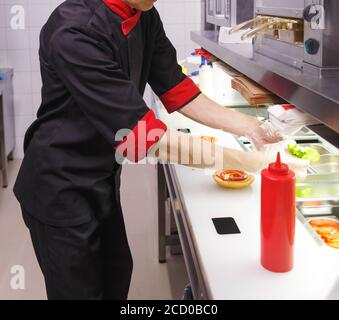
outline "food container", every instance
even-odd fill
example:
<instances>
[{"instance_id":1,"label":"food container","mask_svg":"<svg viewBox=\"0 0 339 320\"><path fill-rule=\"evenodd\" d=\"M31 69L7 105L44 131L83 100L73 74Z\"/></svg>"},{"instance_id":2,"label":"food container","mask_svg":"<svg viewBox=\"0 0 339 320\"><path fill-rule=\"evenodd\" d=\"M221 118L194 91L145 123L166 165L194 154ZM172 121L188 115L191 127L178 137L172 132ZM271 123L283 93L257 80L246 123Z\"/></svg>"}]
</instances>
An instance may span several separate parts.
<instances>
[{"instance_id":1,"label":"food container","mask_svg":"<svg viewBox=\"0 0 339 320\"><path fill-rule=\"evenodd\" d=\"M306 178L297 182L296 194L297 198L297 202L311 201L324 200L335 200L339 199L339 173L334 173L332 174L316 174L310 175Z\"/></svg>"},{"instance_id":2,"label":"food container","mask_svg":"<svg viewBox=\"0 0 339 320\"><path fill-rule=\"evenodd\" d=\"M333 164L329 163L327 164L317 165L313 165L312 167L314 170L314 172L322 174L331 173L339 173L339 164Z\"/></svg>"},{"instance_id":3,"label":"food container","mask_svg":"<svg viewBox=\"0 0 339 320\"><path fill-rule=\"evenodd\" d=\"M297 181L297 185L306 184L315 184L319 183L319 184L335 182L339 183L339 173L335 173L333 174L320 174L310 175L305 178L306 179L301 179ZM338 193L338 197L339 199L339 195Z\"/></svg>"},{"instance_id":4,"label":"food container","mask_svg":"<svg viewBox=\"0 0 339 320\"><path fill-rule=\"evenodd\" d=\"M320 217L309 219L308 222L309 224L315 231L325 244L332 248L337 249L339 249L339 220L337 217L333 216L328 216L326 217Z\"/></svg>"},{"instance_id":5,"label":"food container","mask_svg":"<svg viewBox=\"0 0 339 320\"><path fill-rule=\"evenodd\" d=\"M293 137L293 139L297 141L297 143L301 143L296 140L308 141L306 140L315 140L319 141L318 137L315 134L315 133L310 130L306 127L303 127L301 130L296 133ZM308 142L303 142L306 143Z\"/></svg>"},{"instance_id":6,"label":"food container","mask_svg":"<svg viewBox=\"0 0 339 320\"><path fill-rule=\"evenodd\" d=\"M312 164L312 169L314 173L325 174L335 173L339 173L339 155L332 155L328 154L330 155L321 155L320 160Z\"/></svg>"},{"instance_id":7,"label":"food container","mask_svg":"<svg viewBox=\"0 0 339 320\"><path fill-rule=\"evenodd\" d=\"M321 165L319 164L334 164L339 165L339 155L323 155L323 157L322 155L317 163L317 164Z\"/></svg>"},{"instance_id":8,"label":"food container","mask_svg":"<svg viewBox=\"0 0 339 320\"><path fill-rule=\"evenodd\" d=\"M297 182L297 205L298 211L302 216L301 221L305 223L306 228L319 244L325 244L329 247L339 249L339 173L316 174L310 175L306 178ZM333 156L322 156L318 163L318 166L328 163L332 163ZM313 166L316 171L317 165L313 165Z\"/></svg>"},{"instance_id":9,"label":"food container","mask_svg":"<svg viewBox=\"0 0 339 320\"><path fill-rule=\"evenodd\" d=\"M305 183L301 183L297 185L297 199L320 199L337 198L339 194L339 182L337 181L331 181L327 182L322 182L310 184Z\"/></svg>"},{"instance_id":10,"label":"food container","mask_svg":"<svg viewBox=\"0 0 339 320\"><path fill-rule=\"evenodd\" d=\"M302 144L302 147L309 147L314 149L321 155L325 155L330 154L329 150L326 149L323 145L319 144Z\"/></svg>"},{"instance_id":11,"label":"food container","mask_svg":"<svg viewBox=\"0 0 339 320\"><path fill-rule=\"evenodd\" d=\"M319 201L311 201L298 204L298 209L303 216L308 217L321 216L325 216L332 215L338 217L339 215L339 202L337 201L321 201L317 200Z\"/></svg>"}]
</instances>

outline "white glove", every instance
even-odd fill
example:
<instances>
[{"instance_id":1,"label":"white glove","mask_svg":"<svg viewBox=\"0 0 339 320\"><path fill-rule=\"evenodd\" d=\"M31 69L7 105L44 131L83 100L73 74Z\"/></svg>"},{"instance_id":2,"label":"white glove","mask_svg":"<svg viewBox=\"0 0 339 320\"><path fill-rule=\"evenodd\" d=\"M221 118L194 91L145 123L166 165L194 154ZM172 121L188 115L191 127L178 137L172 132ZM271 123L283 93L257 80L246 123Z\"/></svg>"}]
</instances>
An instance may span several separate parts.
<instances>
[{"instance_id":1,"label":"white glove","mask_svg":"<svg viewBox=\"0 0 339 320\"><path fill-rule=\"evenodd\" d=\"M264 157L264 163L263 167L267 167L271 163L276 161L277 155L279 151L280 153L282 162L288 165L290 169L294 171L296 175L297 179L303 179L307 177L307 170L310 165L310 161L308 160L300 159L290 154L287 149L288 144L293 145L296 143L293 139L286 139L286 138L278 143L272 144L268 144L262 147L260 153L262 153Z\"/></svg>"},{"instance_id":2,"label":"white glove","mask_svg":"<svg viewBox=\"0 0 339 320\"><path fill-rule=\"evenodd\" d=\"M264 146L268 144L277 143L283 139L282 135L268 122L267 121L262 124L253 130L252 128L251 131L246 134L246 136L255 146L257 150L261 150Z\"/></svg>"}]
</instances>

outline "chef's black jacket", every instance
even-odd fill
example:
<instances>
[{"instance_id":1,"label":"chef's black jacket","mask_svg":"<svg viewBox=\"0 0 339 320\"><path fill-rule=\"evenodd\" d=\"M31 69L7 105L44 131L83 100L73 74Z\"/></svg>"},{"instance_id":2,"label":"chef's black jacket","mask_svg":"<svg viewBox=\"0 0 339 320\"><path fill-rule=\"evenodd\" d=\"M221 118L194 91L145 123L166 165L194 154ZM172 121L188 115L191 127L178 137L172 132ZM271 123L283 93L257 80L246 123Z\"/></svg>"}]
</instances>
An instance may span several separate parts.
<instances>
[{"instance_id":1,"label":"chef's black jacket","mask_svg":"<svg viewBox=\"0 0 339 320\"><path fill-rule=\"evenodd\" d=\"M40 48L39 52L42 78L42 103L38 111L37 120L31 125L26 134L24 144L25 156L15 186L14 191L21 205L36 218L44 223L56 226L70 226L89 222L94 215L106 215L112 210L114 201L119 201L117 174L121 167L114 155L119 152L131 160L137 162L147 154L147 150L158 140L154 138L145 140L146 148L138 148L138 143L132 143L135 152L128 156L125 145L131 146L129 136L137 133L141 126L147 133L154 129L158 129L157 139L167 130L166 125L157 119L142 98L146 84L149 83L153 90L159 97L169 112L174 112L188 103L201 93L190 79L183 74L177 62L176 51L166 36L159 14L155 8L147 12L134 11L120 0L68 0L56 9L42 29L40 36ZM130 129L131 133L121 136L118 142L116 136L120 129Z\"/></svg>"}]
</instances>

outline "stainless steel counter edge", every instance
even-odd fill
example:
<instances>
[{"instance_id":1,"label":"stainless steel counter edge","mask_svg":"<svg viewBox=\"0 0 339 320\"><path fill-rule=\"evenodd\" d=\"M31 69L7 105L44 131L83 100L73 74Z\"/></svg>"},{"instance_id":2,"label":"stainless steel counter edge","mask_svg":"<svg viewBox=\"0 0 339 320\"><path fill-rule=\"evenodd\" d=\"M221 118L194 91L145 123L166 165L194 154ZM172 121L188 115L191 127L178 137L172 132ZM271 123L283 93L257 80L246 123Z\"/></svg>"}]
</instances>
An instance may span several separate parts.
<instances>
[{"instance_id":1,"label":"stainless steel counter edge","mask_svg":"<svg viewBox=\"0 0 339 320\"><path fill-rule=\"evenodd\" d=\"M318 76L308 73L296 69L262 56L253 58L252 44L218 44L218 33L215 31L191 31L191 40L198 44L203 48L224 62L288 102L303 110L316 118L330 128L339 133L339 77L324 78L320 79Z\"/></svg>"},{"instance_id":2,"label":"stainless steel counter edge","mask_svg":"<svg viewBox=\"0 0 339 320\"><path fill-rule=\"evenodd\" d=\"M158 165L162 166L166 180L166 182L170 197L171 205L173 209L175 221L176 223L185 261L187 271L195 300L206 300L210 299L210 294L207 289L206 282L205 282L196 251L193 237L187 216L187 211L183 195L175 171L174 165L160 161Z\"/></svg>"}]
</instances>

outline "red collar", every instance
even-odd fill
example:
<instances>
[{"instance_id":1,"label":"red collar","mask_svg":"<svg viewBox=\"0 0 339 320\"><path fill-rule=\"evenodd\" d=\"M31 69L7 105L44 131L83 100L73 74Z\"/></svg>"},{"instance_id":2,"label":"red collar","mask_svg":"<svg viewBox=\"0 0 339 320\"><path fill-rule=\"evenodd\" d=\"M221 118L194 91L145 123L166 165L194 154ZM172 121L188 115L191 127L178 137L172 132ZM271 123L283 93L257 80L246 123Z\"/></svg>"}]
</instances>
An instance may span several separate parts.
<instances>
[{"instance_id":1,"label":"red collar","mask_svg":"<svg viewBox=\"0 0 339 320\"><path fill-rule=\"evenodd\" d=\"M103 0L103 1L113 12L117 14L123 19L122 26L122 31L125 36L127 36L132 30L135 27L139 20L141 15L141 11L136 10L130 7L121 0Z\"/></svg>"}]
</instances>

